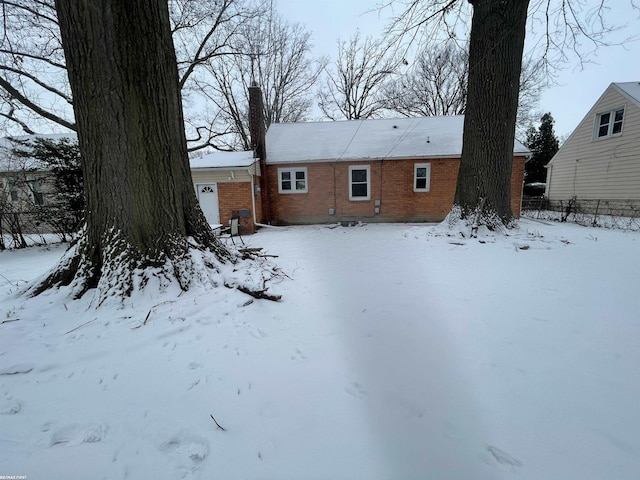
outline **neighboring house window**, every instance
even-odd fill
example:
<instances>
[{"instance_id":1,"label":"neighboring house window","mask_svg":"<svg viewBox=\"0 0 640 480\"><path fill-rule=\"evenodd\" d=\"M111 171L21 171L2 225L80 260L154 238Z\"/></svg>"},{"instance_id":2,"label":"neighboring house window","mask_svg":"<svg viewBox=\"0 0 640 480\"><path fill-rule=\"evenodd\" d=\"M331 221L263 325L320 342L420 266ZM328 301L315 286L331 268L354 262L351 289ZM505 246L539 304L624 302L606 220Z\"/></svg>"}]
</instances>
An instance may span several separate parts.
<instances>
[{"instance_id":1,"label":"neighboring house window","mask_svg":"<svg viewBox=\"0 0 640 480\"><path fill-rule=\"evenodd\" d=\"M349 166L349 200L370 200L370 166Z\"/></svg>"},{"instance_id":2,"label":"neighboring house window","mask_svg":"<svg viewBox=\"0 0 640 480\"><path fill-rule=\"evenodd\" d=\"M39 180L33 180L29 182L30 184L30 189L32 193L34 205L40 206L44 204L43 194L41 188L41 184Z\"/></svg>"},{"instance_id":3,"label":"neighboring house window","mask_svg":"<svg viewBox=\"0 0 640 480\"><path fill-rule=\"evenodd\" d=\"M416 192L428 192L430 189L430 164L414 164L414 183L413 190Z\"/></svg>"},{"instance_id":4,"label":"neighboring house window","mask_svg":"<svg viewBox=\"0 0 640 480\"><path fill-rule=\"evenodd\" d=\"M279 180L278 185L279 193L307 193L308 191L307 169L306 168L284 169L278 169L278 176Z\"/></svg>"},{"instance_id":5,"label":"neighboring house window","mask_svg":"<svg viewBox=\"0 0 640 480\"><path fill-rule=\"evenodd\" d=\"M17 202L19 198L18 193L18 188L14 180L8 180L8 187L10 195L10 200L13 202Z\"/></svg>"},{"instance_id":6,"label":"neighboring house window","mask_svg":"<svg viewBox=\"0 0 640 480\"><path fill-rule=\"evenodd\" d=\"M622 129L624 117L624 108L620 108L614 110L596 115L596 125L595 138L604 138L622 134Z\"/></svg>"}]
</instances>

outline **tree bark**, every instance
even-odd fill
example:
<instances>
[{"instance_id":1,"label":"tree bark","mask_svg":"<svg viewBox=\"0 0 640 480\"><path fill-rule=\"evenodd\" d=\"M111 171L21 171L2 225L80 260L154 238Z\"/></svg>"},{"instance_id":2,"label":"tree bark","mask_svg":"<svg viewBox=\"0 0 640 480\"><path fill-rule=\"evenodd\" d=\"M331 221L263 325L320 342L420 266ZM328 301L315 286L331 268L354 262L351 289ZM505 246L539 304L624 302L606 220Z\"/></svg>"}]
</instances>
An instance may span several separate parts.
<instances>
[{"instance_id":1,"label":"tree bark","mask_svg":"<svg viewBox=\"0 0 640 480\"><path fill-rule=\"evenodd\" d=\"M198 248L212 252L222 262L231 256L212 233L197 202L190 174L175 53L170 30L167 1L157 0L55 0L72 93L86 190L86 225L81 238L47 279L33 288L31 293L35 295L53 286L73 284L75 296L82 296L88 289L99 287L100 296L129 294L134 288L142 286L132 272L155 267L164 278L176 278L184 290L190 287L194 266L188 251L195 245L187 239L192 236Z\"/></svg>"},{"instance_id":2,"label":"tree bark","mask_svg":"<svg viewBox=\"0 0 640 480\"><path fill-rule=\"evenodd\" d=\"M530 0L469 0L474 9L470 39L468 89L463 138L463 146L453 210L464 219L474 218L479 214L480 223L494 228L502 224L508 225L514 219L510 206L511 178L519 87L528 5Z\"/></svg>"}]
</instances>

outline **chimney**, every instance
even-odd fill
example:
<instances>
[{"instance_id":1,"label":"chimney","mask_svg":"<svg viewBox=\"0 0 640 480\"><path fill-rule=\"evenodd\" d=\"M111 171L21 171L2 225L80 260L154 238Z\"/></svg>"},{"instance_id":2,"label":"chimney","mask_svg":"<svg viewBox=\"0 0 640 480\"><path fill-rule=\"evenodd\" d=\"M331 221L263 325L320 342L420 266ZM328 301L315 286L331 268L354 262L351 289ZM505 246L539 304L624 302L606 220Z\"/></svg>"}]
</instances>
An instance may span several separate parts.
<instances>
[{"instance_id":1,"label":"chimney","mask_svg":"<svg viewBox=\"0 0 640 480\"><path fill-rule=\"evenodd\" d=\"M266 143L265 141L266 129L263 111L263 100L261 88L253 81L252 85L248 87L249 99L249 129L251 146L256 157L260 159L261 163L266 161Z\"/></svg>"},{"instance_id":2,"label":"chimney","mask_svg":"<svg viewBox=\"0 0 640 480\"><path fill-rule=\"evenodd\" d=\"M259 188L260 186L260 196L259 200L262 206L262 218L257 221L264 223L271 223L271 218L270 201L268 187L266 160L266 128L263 110L263 98L260 86L254 81L248 88L249 102L249 129L251 146L255 157L259 159L260 171ZM254 196L257 193L253 192Z\"/></svg>"}]
</instances>

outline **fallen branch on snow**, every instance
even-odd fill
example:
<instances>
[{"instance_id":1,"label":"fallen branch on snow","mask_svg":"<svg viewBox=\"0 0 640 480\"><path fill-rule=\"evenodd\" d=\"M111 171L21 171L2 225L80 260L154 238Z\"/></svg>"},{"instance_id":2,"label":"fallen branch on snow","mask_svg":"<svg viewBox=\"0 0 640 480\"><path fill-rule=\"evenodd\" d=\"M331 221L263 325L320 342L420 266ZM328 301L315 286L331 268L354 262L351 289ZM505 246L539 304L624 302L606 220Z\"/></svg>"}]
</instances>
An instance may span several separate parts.
<instances>
[{"instance_id":1,"label":"fallen branch on snow","mask_svg":"<svg viewBox=\"0 0 640 480\"><path fill-rule=\"evenodd\" d=\"M97 320L97 318L92 320L91 320L80 325L66 332L65 331L65 335L70 333L80 328L93 322Z\"/></svg>"},{"instance_id":2,"label":"fallen branch on snow","mask_svg":"<svg viewBox=\"0 0 640 480\"><path fill-rule=\"evenodd\" d=\"M170 301L165 301L157 304L151 307L146 316L144 321L142 325L146 325L149 318L155 308L161 305L172 303L175 303L175 301L169 300ZM139 328L137 327L136 327L134 328Z\"/></svg>"},{"instance_id":3,"label":"fallen branch on snow","mask_svg":"<svg viewBox=\"0 0 640 480\"><path fill-rule=\"evenodd\" d=\"M5 320L1 322L0 323L1 324L9 323L11 322L15 322L21 320L18 318L14 319L11 319Z\"/></svg>"},{"instance_id":4,"label":"fallen branch on snow","mask_svg":"<svg viewBox=\"0 0 640 480\"><path fill-rule=\"evenodd\" d=\"M272 295L266 293L268 289L266 288L262 290L252 290L246 287L240 285L240 286L235 287L240 291L253 297L257 299L264 299L273 301L277 301L281 300L282 296L280 295Z\"/></svg>"},{"instance_id":5,"label":"fallen branch on snow","mask_svg":"<svg viewBox=\"0 0 640 480\"><path fill-rule=\"evenodd\" d=\"M210 416L216 425L218 429L223 430L221 431L226 431L226 429L221 426L216 420L212 414L210 414Z\"/></svg>"}]
</instances>

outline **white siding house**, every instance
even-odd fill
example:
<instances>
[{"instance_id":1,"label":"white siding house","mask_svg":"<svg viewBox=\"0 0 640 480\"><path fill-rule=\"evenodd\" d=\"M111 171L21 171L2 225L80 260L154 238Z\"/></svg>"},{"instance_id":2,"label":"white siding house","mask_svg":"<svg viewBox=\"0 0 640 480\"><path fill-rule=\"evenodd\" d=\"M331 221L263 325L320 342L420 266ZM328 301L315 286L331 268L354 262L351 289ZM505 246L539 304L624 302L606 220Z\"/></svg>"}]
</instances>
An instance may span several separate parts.
<instances>
[{"instance_id":1,"label":"white siding house","mask_svg":"<svg viewBox=\"0 0 640 480\"><path fill-rule=\"evenodd\" d=\"M635 82L611 83L550 162L547 168L547 183L545 195L552 205L574 201L585 211L597 208L603 213L608 209L620 208L625 205L640 204L640 82Z\"/></svg>"}]
</instances>

